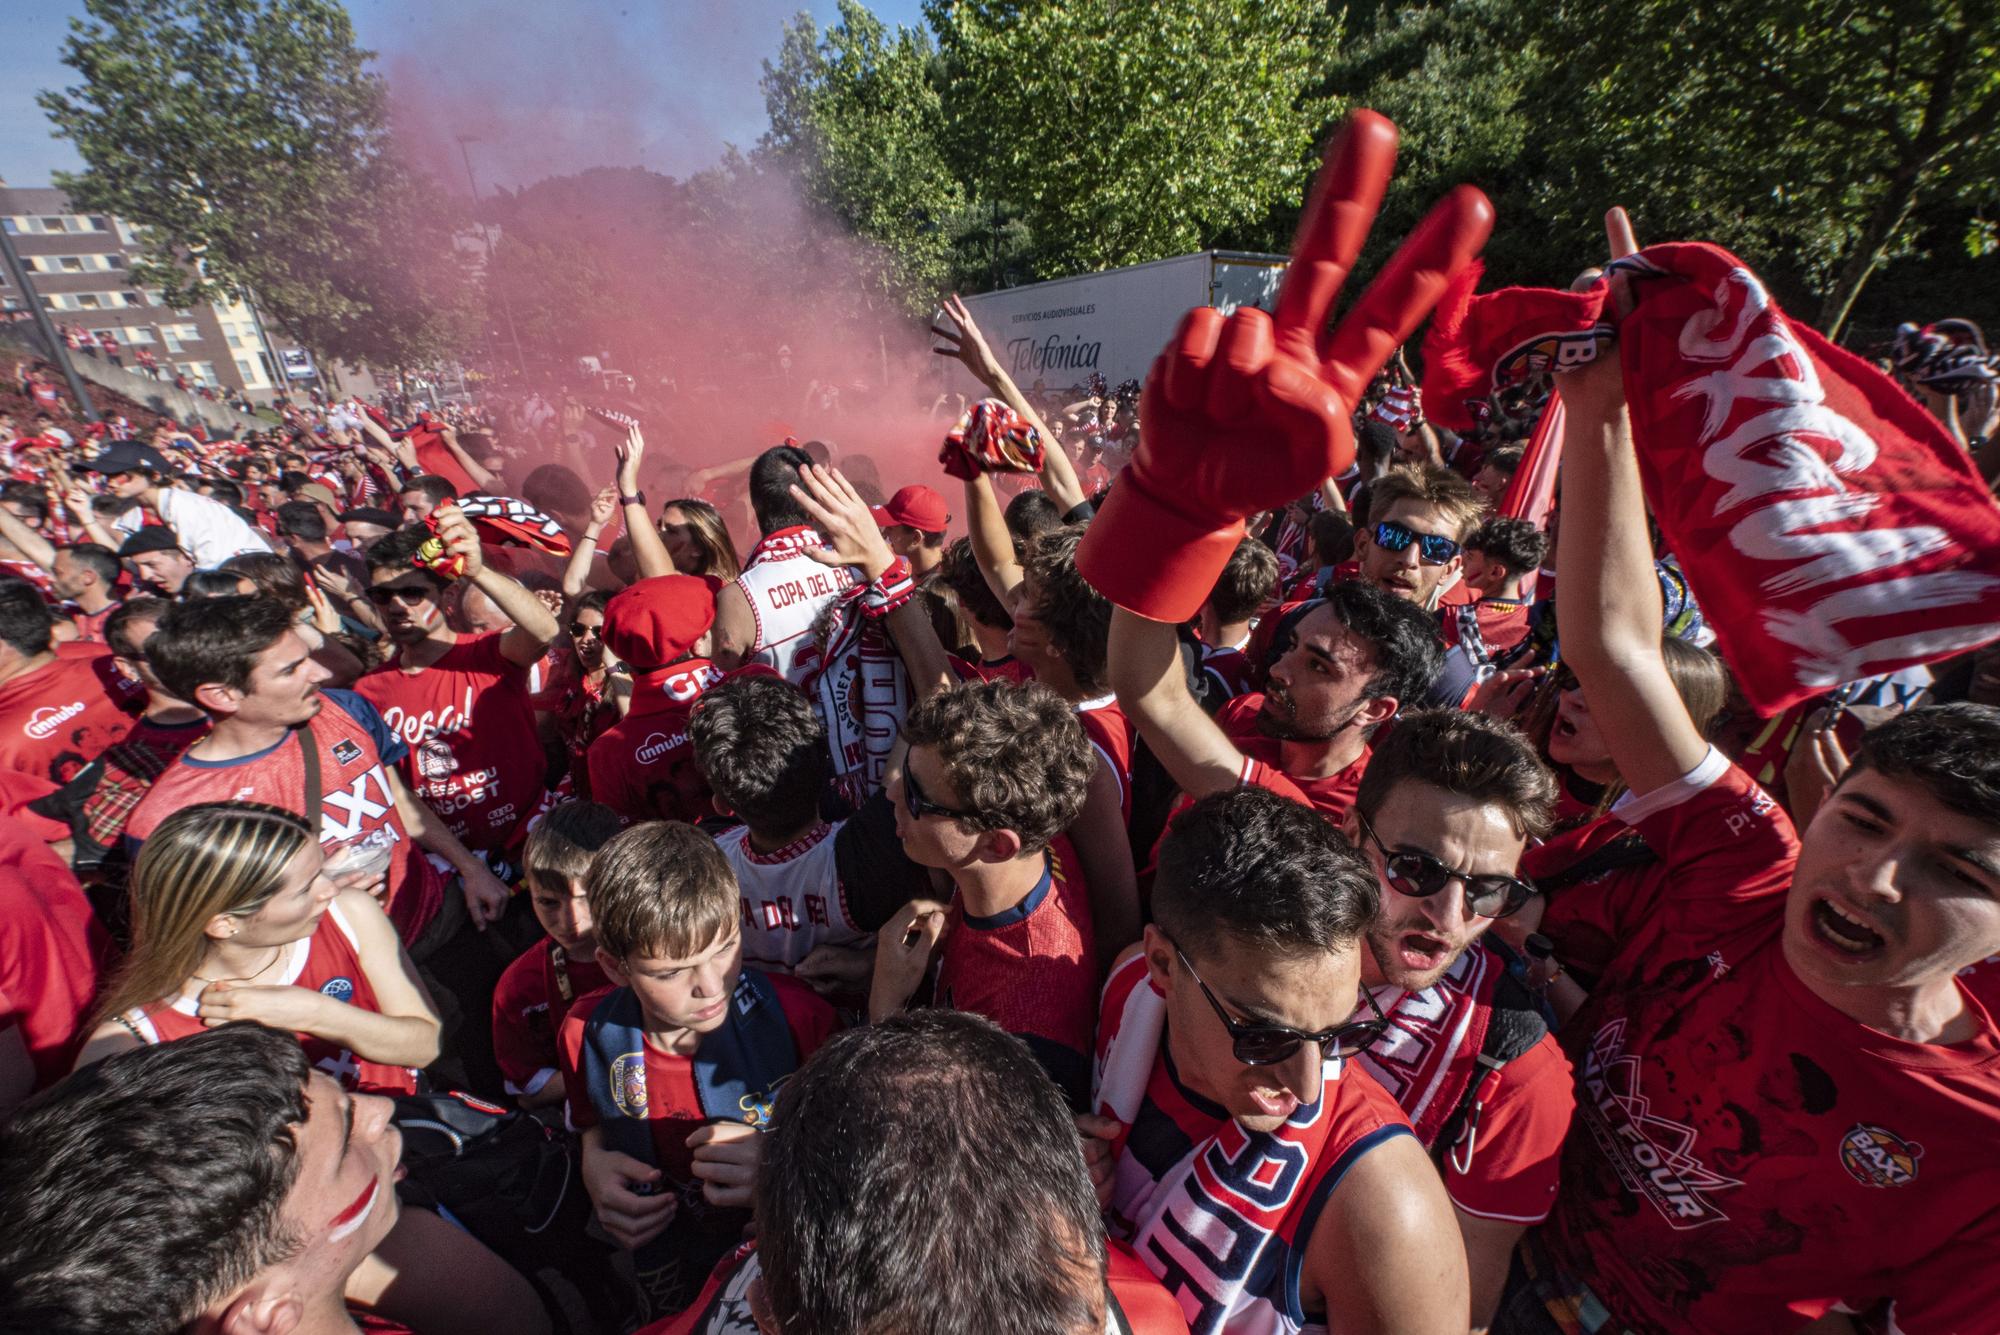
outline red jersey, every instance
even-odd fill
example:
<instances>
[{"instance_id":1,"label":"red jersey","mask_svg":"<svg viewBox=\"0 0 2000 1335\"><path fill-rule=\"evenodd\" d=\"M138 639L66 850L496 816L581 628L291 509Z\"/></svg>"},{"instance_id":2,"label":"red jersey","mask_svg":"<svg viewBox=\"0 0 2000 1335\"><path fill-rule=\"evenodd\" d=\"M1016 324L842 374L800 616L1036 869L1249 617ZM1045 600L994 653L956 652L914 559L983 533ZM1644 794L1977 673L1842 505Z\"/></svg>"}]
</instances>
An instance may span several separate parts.
<instances>
[{"instance_id":1,"label":"red jersey","mask_svg":"<svg viewBox=\"0 0 2000 1335\"><path fill-rule=\"evenodd\" d=\"M285 957L274 974L258 981L264 986L294 986L318 992L370 1012L380 1013L379 1003L361 962L358 942L337 901L330 904L311 936L284 946ZM349 1090L390 1094L416 1092L415 1070L369 1061L333 1042L302 1032L298 1037L312 1063ZM199 996L183 994L127 1011L120 1019L149 1044L167 1042L204 1032L207 1027L198 1015Z\"/></svg>"},{"instance_id":2,"label":"red jersey","mask_svg":"<svg viewBox=\"0 0 2000 1335\"><path fill-rule=\"evenodd\" d=\"M74 604L64 604L60 613L68 617L77 628L79 642L98 645L105 645L104 624L121 604L115 600L96 613L85 612Z\"/></svg>"},{"instance_id":3,"label":"red jersey","mask_svg":"<svg viewBox=\"0 0 2000 1335\"><path fill-rule=\"evenodd\" d=\"M534 1095L558 1070L557 1034L573 1003L612 985L595 959L573 960L552 940L541 940L520 955L502 973L493 994L492 1023L494 1054L508 1092L517 1096Z\"/></svg>"},{"instance_id":4,"label":"red jersey","mask_svg":"<svg viewBox=\"0 0 2000 1335\"><path fill-rule=\"evenodd\" d=\"M1134 726L1118 705L1114 695L1108 695L1078 703L1075 707L1077 717L1094 749L1117 780L1123 820L1129 824L1132 812L1131 778L1136 735Z\"/></svg>"},{"instance_id":5,"label":"red jersey","mask_svg":"<svg viewBox=\"0 0 2000 1335\"><path fill-rule=\"evenodd\" d=\"M1011 655L1005 655L999 659L971 661L957 654L948 654L948 662L953 672L960 681L1006 681L1026 684L1034 679L1032 669Z\"/></svg>"},{"instance_id":6,"label":"red jersey","mask_svg":"<svg viewBox=\"0 0 2000 1335\"><path fill-rule=\"evenodd\" d=\"M1548 1215L1556 1196L1559 1161L1576 1105L1570 1065L1551 1033L1494 1071L1482 1069L1479 1062L1493 1010L1495 988L1507 966L1499 953L1476 941L1434 986L1415 994L1390 985L1373 989L1374 1003L1391 1019L1391 1027L1358 1056L1361 1064L1388 1090L1411 1121L1419 1140L1433 1150L1454 1205L1469 1215L1517 1223L1537 1223ZM1449 1128L1471 1080L1478 1080L1478 1117L1470 1136L1461 1134L1438 1154L1440 1134Z\"/></svg>"},{"instance_id":7,"label":"red jersey","mask_svg":"<svg viewBox=\"0 0 2000 1335\"><path fill-rule=\"evenodd\" d=\"M1554 944L1556 957L1581 980L1596 980L1619 952L1657 912L1669 889L1670 875L1655 851L1618 817L1607 813L1523 850L1520 873L1543 891L1544 913L1537 930Z\"/></svg>"},{"instance_id":8,"label":"red jersey","mask_svg":"<svg viewBox=\"0 0 2000 1335\"><path fill-rule=\"evenodd\" d=\"M353 690L376 706L387 728L408 748L401 767L405 782L470 850L491 851L510 847L543 796L544 759L527 690L527 670L510 662L501 651L502 633L462 638L436 662L411 673L400 666L401 655L360 677Z\"/></svg>"},{"instance_id":9,"label":"red jersey","mask_svg":"<svg viewBox=\"0 0 2000 1335\"><path fill-rule=\"evenodd\" d=\"M711 1119L702 1111L691 1055L662 1052L649 1042L645 1046L646 1114L651 1123L656 1164L668 1180L683 1184L692 1181L692 1152L685 1143L688 1136ZM572 1128L583 1132L599 1122L585 1086L583 1050L585 1028L595 1008L614 991L607 989L580 1000L569 1011L558 1031L558 1049L568 1118ZM839 1026L832 1007L805 986L787 977L772 975L768 977L781 1005L801 1065Z\"/></svg>"},{"instance_id":10,"label":"red jersey","mask_svg":"<svg viewBox=\"0 0 2000 1335\"><path fill-rule=\"evenodd\" d=\"M1219 710L1215 720L1238 750L1266 770L1279 773L1303 796L1303 800L1338 825L1352 807L1372 751L1366 744L1358 758L1337 773L1319 778L1304 778L1281 771L1282 742L1263 733L1257 724L1266 697L1260 692L1237 697ZM1271 785L1246 776L1245 781L1267 787Z\"/></svg>"},{"instance_id":11,"label":"red jersey","mask_svg":"<svg viewBox=\"0 0 2000 1335\"><path fill-rule=\"evenodd\" d=\"M1782 808L1715 750L1687 777L1615 809L1657 849L1672 879L1658 911L1620 953L1566 1033L1579 1078L1579 1134L1570 1138L1557 1207L1541 1237L1565 1287L1587 1284L1618 1326L1731 1335L1794 1329L1839 1305L1855 1311L1890 1302L1889 1329L1914 1335L1991 1329L2000 1301L2000 1165L2000 1033L1969 993L1981 1032L1953 1045L1908 1043L1865 1027L1829 1005L1799 979L1783 956L1783 921L1797 841Z\"/></svg>"},{"instance_id":12,"label":"red jersey","mask_svg":"<svg viewBox=\"0 0 2000 1335\"><path fill-rule=\"evenodd\" d=\"M407 748L390 733L372 704L348 690L322 690L325 704L307 729L319 752L322 797L319 819L321 844L363 840L393 848L384 906L405 944L412 943L437 914L444 889L444 879L407 833L395 804L385 769L402 761ZM300 739L290 734L269 749L231 760L205 761L183 753L164 771L126 821L127 848L135 858L140 843L174 810L204 802L252 799L304 813L307 777Z\"/></svg>"},{"instance_id":13,"label":"red jersey","mask_svg":"<svg viewBox=\"0 0 2000 1335\"><path fill-rule=\"evenodd\" d=\"M95 999L101 966L111 952L110 942L75 877L35 830L10 817L0 817L0 1030L17 1030L35 1073L35 1088L42 1089L68 1073L86 1034L79 1030Z\"/></svg>"},{"instance_id":14,"label":"red jersey","mask_svg":"<svg viewBox=\"0 0 2000 1335\"><path fill-rule=\"evenodd\" d=\"M129 732L144 698L144 689L118 674L106 647L73 642L57 647L52 661L0 683L0 767L24 771L62 785Z\"/></svg>"},{"instance_id":15,"label":"red jersey","mask_svg":"<svg viewBox=\"0 0 2000 1335\"><path fill-rule=\"evenodd\" d=\"M70 838L71 830L66 822L46 813L59 807L60 803L51 801L61 790L50 780L20 771L0 769L0 814L19 822L39 840L48 844Z\"/></svg>"},{"instance_id":16,"label":"red jersey","mask_svg":"<svg viewBox=\"0 0 2000 1335\"><path fill-rule=\"evenodd\" d=\"M749 1291L763 1273L754 1242L746 1243L718 1263L693 1303L685 1311L641 1328L635 1335L753 1335L758 1330L750 1304ZM1106 1287L1114 1311L1107 1311L1106 1334L1128 1330L1134 1335L1185 1335L1189 1328L1177 1302L1125 1244L1113 1240L1107 1243Z\"/></svg>"},{"instance_id":17,"label":"red jersey","mask_svg":"<svg viewBox=\"0 0 2000 1335\"><path fill-rule=\"evenodd\" d=\"M723 679L723 674L704 658L682 662L659 686L636 692L629 713L590 744L585 756L591 798L631 821L662 819L696 822L712 813L711 792L695 761L688 723L693 704L708 687Z\"/></svg>"},{"instance_id":18,"label":"red jersey","mask_svg":"<svg viewBox=\"0 0 2000 1335\"><path fill-rule=\"evenodd\" d=\"M1503 660L1527 639L1531 630L1531 603L1485 599L1455 605L1448 596L1442 603L1449 608L1440 615L1440 630L1444 647L1448 650L1461 644L1466 645L1475 662Z\"/></svg>"},{"instance_id":19,"label":"red jersey","mask_svg":"<svg viewBox=\"0 0 2000 1335\"><path fill-rule=\"evenodd\" d=\"M949 926L942 948L935 992L940 1004L985 1016L1025 1040L1072 1102L1080 1107L1087 1086L1098 995L1094 935L1088 892L1067 841L1059 838L1048 850L1042 879L1017 906L984 918L965 913L962 898L954 892Z\"/></svg>"}]
</instances>

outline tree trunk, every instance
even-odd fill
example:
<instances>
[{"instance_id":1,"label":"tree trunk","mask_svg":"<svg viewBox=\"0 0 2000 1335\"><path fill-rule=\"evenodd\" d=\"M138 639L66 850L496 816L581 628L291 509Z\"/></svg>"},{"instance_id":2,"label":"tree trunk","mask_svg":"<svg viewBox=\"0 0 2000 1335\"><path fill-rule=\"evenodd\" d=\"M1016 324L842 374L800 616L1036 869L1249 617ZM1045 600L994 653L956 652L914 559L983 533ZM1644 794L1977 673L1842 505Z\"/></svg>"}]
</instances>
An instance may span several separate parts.
<instances>
[{"instance_id":1,"label":"tree trunk","mask_svg":"<svg viewBox=\"0 0 2000 1335\"><path fill-rule=\"evenodd\" d=\"M1868 223L1845 264L1835 285L1824 299L1817 322L1829 340L1836 341L1866 283L1881 263L1890 244L1913 212L1917 190L1914 170L1906 168L1893 178L1887 194L1871 213Z\"/></svg>"}]
</instances>

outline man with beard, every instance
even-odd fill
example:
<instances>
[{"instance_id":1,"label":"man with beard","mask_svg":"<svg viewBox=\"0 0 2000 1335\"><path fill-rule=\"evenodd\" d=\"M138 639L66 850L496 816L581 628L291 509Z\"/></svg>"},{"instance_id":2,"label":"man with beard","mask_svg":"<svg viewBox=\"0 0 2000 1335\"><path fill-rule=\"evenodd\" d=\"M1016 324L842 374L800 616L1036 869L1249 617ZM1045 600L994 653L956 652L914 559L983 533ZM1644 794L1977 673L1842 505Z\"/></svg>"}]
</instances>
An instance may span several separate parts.
<instances>
[{"instance_id":1,"label":"man with beard","mask_svg":"<svg viewBox=\"0 0 2000 1335\"><path fill-rule=\"evenodd\" d=\"M1440 651L1431 621L1414 606L1363 582L1347 581L1330 585L1326 599L1307 607L1286 650L1271 667L1266 691L1237 697L1210 720L1185 686L1174 626L1115 608L1110 633L1109 674L1120 705L1183 792L1192 799L1247 783L1292 795L1338 822L1350 809L1370 756L1370 737L1408 700L1419 698L1439 669Z\"/></svg>"}]
</instances>

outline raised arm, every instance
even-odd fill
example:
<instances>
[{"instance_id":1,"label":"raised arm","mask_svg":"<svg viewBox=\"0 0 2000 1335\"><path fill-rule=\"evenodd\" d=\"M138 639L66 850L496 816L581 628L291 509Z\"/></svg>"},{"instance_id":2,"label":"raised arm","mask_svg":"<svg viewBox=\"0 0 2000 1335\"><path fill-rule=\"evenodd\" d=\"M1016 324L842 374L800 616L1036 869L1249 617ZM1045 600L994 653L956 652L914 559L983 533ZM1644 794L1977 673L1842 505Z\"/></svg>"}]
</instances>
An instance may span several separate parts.
<instances>
[{"instance_id":1,"label":"raised arm","mask_svg":"<svg viewBox=\"0 0 2000 1335\"><path fill-rule=\"evenodd\" d=\"M29 560L45 571L51 571L55 555L55 547L47 538L4 507L0 507L0 535L22 552Z\"/></svg>"},{"instance_id":2,"label":"raised arm","mask_svg":"<svg viewBox=\"0 0 2000 1335\"><path fill-rule=\"evenodd\" d=\"M1244 757L1189 692L1181 659L1177 629L1173 624L1150 620L1122 607L1114 607L1108 647L1109 675L1121 709L1132 720L1152 752L1180 788L1194 799L1234 787L1240 782Z\"/></svg>"},{"instance_id":3,"label":"raised arm","mask_svg":"<svg viewBox=\"0 0 2000 1335\"><path fill-rule=\"evenodd\" d=\"M1629 790L1640 795L1667 785L1697 767L1708 749L1667 673L1661 647L1663 615L1642 487L1627 413L1620 358L1601 354L1594 362L1556 377L1566 410L1562 470L1562 511L1558 542L1557 608L1563 659L1577 677L1612 758ZM1636 250L1623 210L1614 209L1607 220L1613 258Z\"/></svg>"},{"instance_id":4,"label":"raised arm","mask_svg":"<svg viewBox=\"0 0 2000 1335\"><path fill-rule=\"evenodd\" d=\"M457 429L446 425L440 432L443 443L474 483L479 490L491 492L500 480L463 449L459 442Z\"/></svg>"},{"instance_id":5,"label":"raised arm","mask_svg":"<svg viewBox=\"0 0 2000 1335\"><path fill-rule=\"evenodd\" d=\"M559 632L558 622L538 597L511 577L487 565L477 531L455 503L446 500L433 513L439 535L450 552L464 560L465 577L479 587L514 624L500 638L500 653L510 662L525 668L538 660Z\"/></svg>"},{"instance_id":6,"label":"raised arm","mask_svg":"<svg viewBox=\"0 0 2000 1335\"><path fill-rule=\"evenodd\" d=\"M614 445L617 467L615 483L632 552L642 578L648 578L675 573L675 567L640 492L639 473L645 450L645 441L640 427L634 423L627 426L624 439Z\"/></svg>"},{"instance_id":7,"label":"raised arm","mask_svg":"<svg viewBox=\"0 0 2000 1335\"><path fill-rule=\"evenodd\" d=\"M1011 611L1024 575L990 477L983 473L964 483L969 541L976 563L1001 605Z\"/></svg>"},{"instance_id":8,"label":"raised arm","mask_svg":"<svg viewBox=\"0 0 2000 1335\"><path fill-rule=\"evenodd\" d=\"M565 567L561 591L567 603L574 603L588 588L591 571L602 533L618 510L618 489L613 485L600 490L593 499L591 513L584 532L574 543L571 556Z\"/></svg>"},{"instance_id":9,"label":"raised arm","mask_svg":"<svg viewBox=\"0 0 2000 1335\"><path fill-rule=\"evenodd\" d=\"M956 293L945 301L943 311L960 327L958 334L933 325L932 334L947 341L951 346L932 349L935 354L955 358L995 396L1003 400L1039 433L1044 443L1044 463L1039 475L1043 488L1060 512L1066 514L1086 500L1070 459L1045 422L996 357L962 299Z\"/></svg>"}]
</instances>

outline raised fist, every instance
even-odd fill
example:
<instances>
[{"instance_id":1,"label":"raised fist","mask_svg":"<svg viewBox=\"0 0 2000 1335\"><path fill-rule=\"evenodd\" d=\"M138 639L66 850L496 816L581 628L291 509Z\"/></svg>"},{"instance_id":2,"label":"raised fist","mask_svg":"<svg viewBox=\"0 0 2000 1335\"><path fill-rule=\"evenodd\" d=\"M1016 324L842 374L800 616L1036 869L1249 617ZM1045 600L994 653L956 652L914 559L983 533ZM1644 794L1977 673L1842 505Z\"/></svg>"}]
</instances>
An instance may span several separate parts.
<instances>
[{"instance_id":1,"label":"raised fist","mask_svg":"<svg viewBox=\"0 0 2000 1335\"><path fill-rule=\"evenodd\" d=\"M1115 603L1150 619L1181 622L1196 614L1242 535L1246 516L1281 506L1347 468L1353 457L1351 414L1374 376L1438 301L1453 275L1475 258L1492 228L1493 210L1483 193L1459 186L1434 208L1335 328L1328 330L1328 316L1376 215L1393 167L1397 136L1394 124L1373 111L1356 110L1328 152L1302 219L1274 315L1246 306L1227 318L1211 307L1190 310L1150 370L1141 399L1142 442L1079 547L1078 566L1088 580Z\"/></svg>"}]
</instances>

